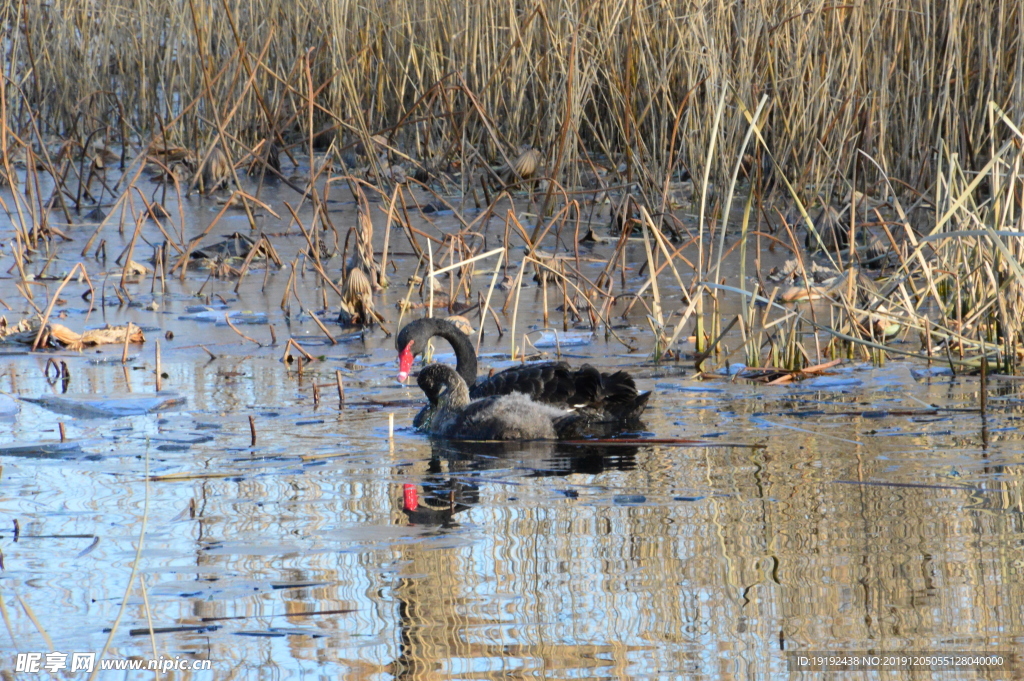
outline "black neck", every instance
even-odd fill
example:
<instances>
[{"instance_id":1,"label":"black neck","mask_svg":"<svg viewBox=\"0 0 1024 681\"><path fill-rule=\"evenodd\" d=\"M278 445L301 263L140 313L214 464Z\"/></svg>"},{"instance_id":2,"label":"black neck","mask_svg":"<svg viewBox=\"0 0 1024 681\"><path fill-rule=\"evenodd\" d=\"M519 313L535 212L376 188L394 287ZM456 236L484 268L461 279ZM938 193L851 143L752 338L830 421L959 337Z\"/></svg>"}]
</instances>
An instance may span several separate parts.
<instances>
[{"instance_id":1,"label":"black neck","mask_svg":"<svg viewBox=\"0 0 1024 681\"><path fill-rule=\"evenodd\" d=\"M455 353L457 361L456 370L470 388L476 381L478 366L475 349L470 339L451 322L441 319L434 319L434 335L442 337L450 343Z\"/></svg>"}]
</instances>

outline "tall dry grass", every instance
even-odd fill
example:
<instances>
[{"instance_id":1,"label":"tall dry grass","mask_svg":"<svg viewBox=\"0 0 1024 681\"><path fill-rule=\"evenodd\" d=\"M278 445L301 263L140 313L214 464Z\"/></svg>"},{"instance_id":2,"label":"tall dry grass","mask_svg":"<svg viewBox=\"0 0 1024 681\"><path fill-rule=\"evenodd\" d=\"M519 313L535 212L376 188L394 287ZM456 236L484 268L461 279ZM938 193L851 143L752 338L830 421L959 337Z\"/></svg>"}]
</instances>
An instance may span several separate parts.
<instances>
[{"instance_id":1,"label":"tall dry grass","mask_svg":"<svg viewBox=\"0 0 1024 681\"><path fill-rule=\"evenodd\" d=\"M773 156L800 193L853 182L870 187L879 174L861 153L871 156L889 175L920 189L933 183L940 140L958 154L967 172L980 167L1004 138L992 139L985 106L993 100L1014 120L1024 119L1024 5L1006 0L990 3L873 0L850 4L764 0L749 2L639 2L635 0L504 2L250 0L209 3L160 1L8 0L0 5L10 129L30 138L33 114L41 131L81 139L100 127L112 136L147 136L168 123L176 141L208 140L223 125L226 134L250 145L275 128L296 140L333 126L345 140L381 131L413 157L431 164L459 159L470 147L496 163L523 143L544 148L552 174L572 186L582 152L605 153L643 187L654 192L679 168L725 183L748 126L742 112L769 97L762 127ZM718 131L720 152L705 166L716 106L724 91L726 108ZM302 99L316 93L313 116Z\"/></svg>"},{"instance_id":2,"label":"tall dry grass","mask_svg":"<svg viewBox=\"0 0 1024 681\"><path fill-rule=\"evenodd\" d=\"M525 146L541 150L544 200L531 236L511 213L506 219L530 244L530 264L551 273L568 306L578 293L601 301L588 315L607 326L612 304L623 294L648 310L658 356L673 345L693 320L699 366L738 321L748 358L797 367L857 348L883 362L891 327L921 334L928 355L937 344L953 364L988 357L1009 369L1024 359L1024 274L1021 239L1024 90L1024 4L871 0L854 5L784 1L639 3L635 0L500 2L251 0L214 2L4 0L0 5L4 73L0 101L0 180L14 176L11 157L23 161L38 188L37 169L67 179L90 141L137 150L158 139L167 161L173 147L202 169L226 155L224 181L250 156L305 153L329 144L388 153L367 155L382 186L395 179L394 161L423 170L450 169L464 193L475 192L479 175L507 178ZM852 194L864 191L863 205L885 201L886 211L856 218L886 232L892 266L872 292L857 285L833 298L828 320L771 303L761 316L741 262L740 290L721 286L721 258L734 246L758 259L764 236L800 251L791 225L776 237L762 230L771 195L782 198L815 235L807 208ZM622 237L644 235L648 272L669 274L685 295L682 309L662 310L656 274L639 291L627 288L623 244L619 292L613 290L611 263L602 282L591 282L560 260L552 270L534 249L581 213L581 204L562 192L595 177L595 160L609 171ZM66 205L17 199L18 244L50 247L45 215ZM741 171L755 179L745 204L740 243L727 244L721 216L730 216ZM669 213L671 191L686 171L694 178L695 229ZM749 306L740 320L721 319L721 297L738 293ZM330 167L326 159L311 164L309 198L323 215L315 180ZM665 242L665 229L685 244L699 244L697 257ZM462 235L444 235L444 242L466 259ZM390 189L389 221L406 199ZM831 262L851 263L854 239L848 252L829 255ZM483 182L487 216L498 209ZM61 180L66 197L83 194ZM757 271L762 296L773 298Z\"/></svg>"}]
</instances>

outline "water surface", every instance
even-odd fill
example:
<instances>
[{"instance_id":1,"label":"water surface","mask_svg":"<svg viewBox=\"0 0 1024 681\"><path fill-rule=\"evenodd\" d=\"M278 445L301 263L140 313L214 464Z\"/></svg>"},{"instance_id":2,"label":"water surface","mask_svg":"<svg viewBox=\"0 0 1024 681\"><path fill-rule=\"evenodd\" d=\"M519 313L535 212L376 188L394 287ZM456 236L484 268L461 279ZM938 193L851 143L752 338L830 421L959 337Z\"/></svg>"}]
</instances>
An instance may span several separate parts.
<instances>
[{"instance_id":1,"label":"water surface","mask_svg":"<svg viewBox=\"0 0 1024 681\"><path fill-rule=\"evenodd\" d=\"M786 654L795 651L1012 651L1024 643L1024 509L1019 475L1024 456L1020 383L993 379L986 414L978 411L978 379L943 375L919 378L924 365L895 361L881 368L851 361L830 375L792 386L772 387L727 379L695 381L692 363L654 364L652 335L640 306L617 323L619 336L562 349L567 360L630 369L643 389L655 390L642 435L701 440L692 446L575 447L536 443L484 448L433 442L409 427L421 396L396 382L394 341L378 327L359 332L334 325L338 297L324 294L304 255L306 240L295 226L263 213L259 223L286 262L281 270L258 262L241 283L200 270L128 282L122 301L112 292L121 270L114 260L133 238L113 220L100 229L107 257L80 254L96 224L62 227L74 239L32 257L34 302L41 308L76 262L83 262L97 290L89 313L85 282L70 282L53 310L73 330L131 321L145 330L147 343L131 345L125 366L118 347L29 353L24 346L6 346L0 391L49 403L19 401L19 413L0 418L1 595L9 622L0 636L0 659L10 668L17 652L58 651L100 651L116 625L107 657L211 659L212 672L171 672L166 678L508 679L513 678L789 678ZM144 397L155 393L155 340L161 342L162 388L185 402L137 415L100 415L52 406L57 396ZM393 332L416 260L402 230L391 234L392 285L375 299ZM2 250L0 292L10 324L30 315L10 247ZM190 198L167 232L199 235L222 208L210 199ZM526 276L516 335L542 328L542 290ZM508 366L511 341L488 320L481 350L484 369ZM308 228L313 212L289 188L271 187L261 197L277 208L290 201ZM143 262L166 236L149 220L140 231L134 259ZM416 226L438 237L458 227L453 215L414 215ZM583 272L596 275L615 244L583 246ZM249 228L242 214L230 212L210 231L209 242ZM640 287L643 243L629 246L626 289ZM330 216L342 236L357 219L346 192ZM302 367L281 360L290 337L317 358ZM489 248L500 244L505 222L494 217L482 231ZM669 311L680 305L671 272L659 279ZM248 340L217 320L222 312L256 313L235 326ZM46 378L48 358L67 364L70 380ZM493 265L484 264L473 279L474 290L486 290ZM198 305L214 308L213 321L185 317ZM297 299L281 304L294 264ZM337 343L330 342L308 313L319 311ZM383 217L375 215L377 249L382 248ZM338 254L326 263L335 278L343 265ZM335 383L341 370L346 400L341 405ZM562 330L553 302L549 325ZM438 358L453 361L442 343Z\"/></svg>"}]
</instances>

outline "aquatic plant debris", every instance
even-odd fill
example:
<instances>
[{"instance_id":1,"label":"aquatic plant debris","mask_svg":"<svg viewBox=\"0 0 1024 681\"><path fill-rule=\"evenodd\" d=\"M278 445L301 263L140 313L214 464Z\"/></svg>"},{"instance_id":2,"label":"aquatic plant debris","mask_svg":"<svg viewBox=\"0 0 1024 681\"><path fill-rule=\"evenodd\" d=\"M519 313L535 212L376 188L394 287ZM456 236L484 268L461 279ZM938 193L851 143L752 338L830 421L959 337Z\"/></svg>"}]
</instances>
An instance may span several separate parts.
<instances>
[{"instance_id":1,"label":"aquatic plant debris","mask_svg":"<svg viewBox=\"0 0 1024 681\"><path fill-rule=\"evenodd\" d=\"M113 344L123 344L127 336L128 343L145 343L145 336L142 329L136 325L127 326L109 327L89 330L79 333L61 324L49 323L39 335L38 324L28 323L23 330L16 330L0 338L3 342L30 345L34 344L38 336L40 338L39 347L61 347L73 350L80 350L84 347Z\"/></svg>"}]
</instances>

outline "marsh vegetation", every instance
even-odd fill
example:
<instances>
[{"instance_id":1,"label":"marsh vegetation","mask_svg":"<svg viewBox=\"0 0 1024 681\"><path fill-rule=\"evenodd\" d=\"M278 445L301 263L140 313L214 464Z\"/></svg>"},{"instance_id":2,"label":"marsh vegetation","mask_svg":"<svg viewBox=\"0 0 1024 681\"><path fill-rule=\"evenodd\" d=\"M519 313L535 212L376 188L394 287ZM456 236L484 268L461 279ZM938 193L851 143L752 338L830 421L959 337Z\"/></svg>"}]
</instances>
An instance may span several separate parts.
<instances>
[{"instance_id":1,"label":"marsh vegetation","mask_svg":"<svg viewBox=\"0 0 1024 681\"><path fill-rule=\"evenodd\" d=\"M505 678L505 660L542 677L556 660L577 676L624 677L689 669L779 674L785 650L832 646L935 649L951 640L982 650L1020 640L1021 587L1020 374L1024 353L1024 12L1017 2L653 2L218 1L54 2L0 2L0 348L6 353L2 389L24 401L0 404L3 439L0 502L28 528L0 538L0 575L15 585L0 607L15 650L39 649L50 636L92 649L208 656L248 672L265 659L285 672L362 669L366 676L428 678L487 668L479 677ZM411 317L459 315L488 370L553 355L629 371L652 397L645 441L577 451L564 444L474 448L432 444L408 427L423 396L394 382L394 335ZM670 449L682 436L702 438L698 448Z\"/></svg>"},{"instance_id":2,"label":"marsh vegetation","mask_svg":"<svg viewBox=\"0 0 1024 681\"><path fill-rule=\"evenodd\" d=\"M412 248L422 256L433 241L439 259L465 260L484 251L475 234L499 219L510 242L524 242L523 264L563 289L556 298L588 298L595 327L639 301L658 340L656 352L671 355L682 332L695 337L697 357L717 348L718 332L738 322L746 363L794 369L839 356L883 357L892 352L932 355L977 368L982 359L1011 373L1021 360L1020 219L1024 59L1019 39L1022 18L1014 4L897 6L880 1L839 7L786 2L637 4L628 2L447 5L429 2L320 3L261 1L239 4L145 2L99 8L88 2L4 4L0 20L7 29L2 116L2 180L18 188L4 205L14 227L19 276L28 281L27 257L41 260L88 213L132 231L144 216L159 216L168 248L163 265L179 271L199 240L185 231L173 205L193 192L233 186L228 204L244 210L255 234L262 187L269 181L286 181L314 207L306 256L318 262L344 251L345 227L334 224L325 205L336 185L355 193L364 207L360 220L404 224ZM629 262L620 251L594 282L580 276L575 238L596 220L610 220L616 239L646 238L642 262ZM417 236L407 214L425 207L455 210L459 231ZM615 284L616 267L666 273L683 293L661 302L657 276L636 291ZM809 297L829 297L828 319L774 304L795 279ZM788 281L771 281L759 258L764 247L792 251ZM723 255L739 250L738 291L721 289ZM346 298L352 322L374 322L359 284ZM819 250L833 271L816 282L804 243ZM385 282L366 241L353 266ZM337 304L342 289L323 283L322 303ZM915 341L895 350L891 337ZM246 267L220 273L245 277ZM159 172L155 189L146 175Z\"/></svg>"}]
</instances>

